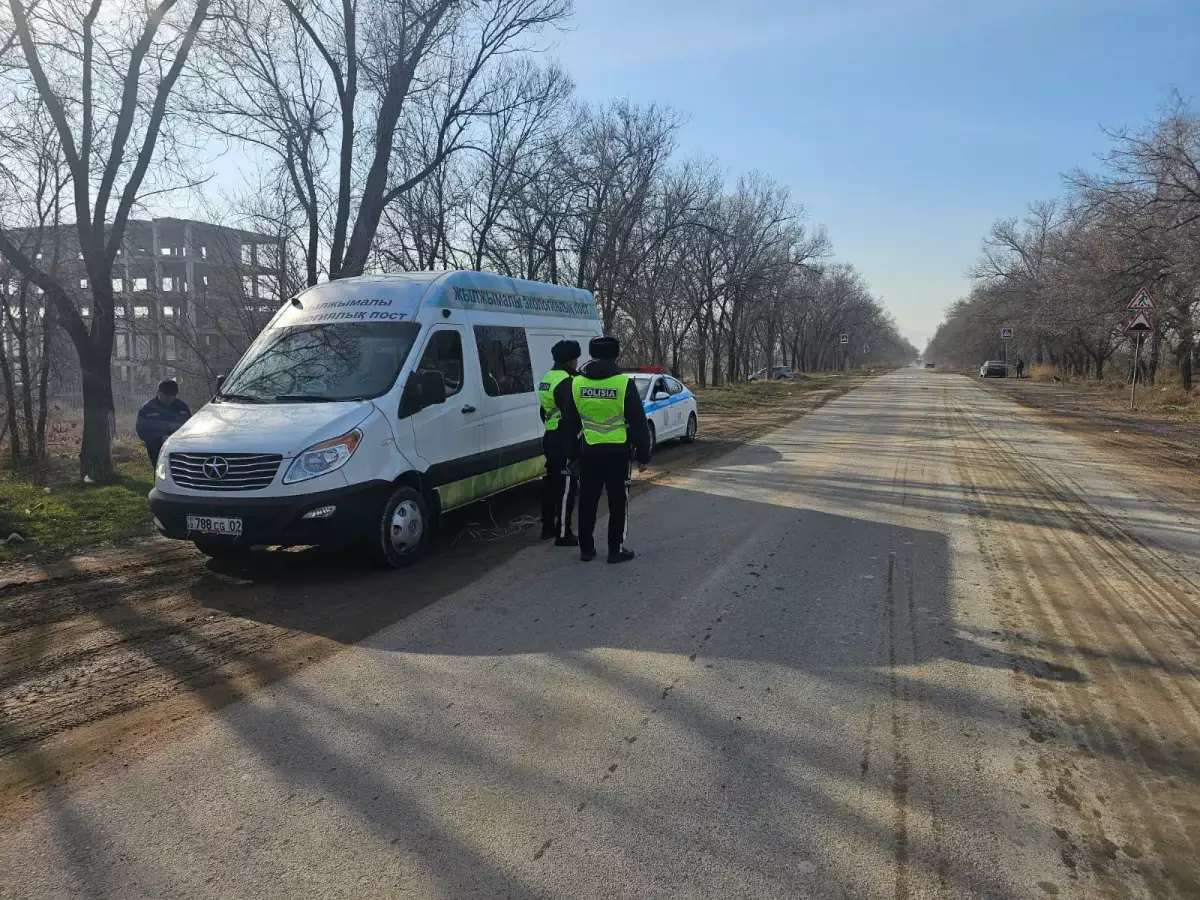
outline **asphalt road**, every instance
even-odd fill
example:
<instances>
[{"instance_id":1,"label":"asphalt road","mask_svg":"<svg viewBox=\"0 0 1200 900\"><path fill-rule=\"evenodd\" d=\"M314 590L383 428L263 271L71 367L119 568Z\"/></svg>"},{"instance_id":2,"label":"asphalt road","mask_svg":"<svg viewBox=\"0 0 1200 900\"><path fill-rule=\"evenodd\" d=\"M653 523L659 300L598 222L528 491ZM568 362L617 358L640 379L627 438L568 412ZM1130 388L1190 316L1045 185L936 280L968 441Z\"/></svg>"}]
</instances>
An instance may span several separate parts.
<instances>
[{"instance_id":1,"label":"asphalt road","mask_svg":"<svg viewBox=\"0 0 1200 900\"><path fill-rule=\"evenodd\" d=\"M967 379L911 370L881 378L778 431L635 498L629 540L639 557L630 565L581 564L573 553L540 545L367 640L219 712L191 737L84 787L48 791L35 815L0 837L0 897L775 898L1200 897L1200 628L1200 519L1154 475L1058 431ZM404 573L393 579L398 603L404 600Z\"/></svg>"}]
</instances>

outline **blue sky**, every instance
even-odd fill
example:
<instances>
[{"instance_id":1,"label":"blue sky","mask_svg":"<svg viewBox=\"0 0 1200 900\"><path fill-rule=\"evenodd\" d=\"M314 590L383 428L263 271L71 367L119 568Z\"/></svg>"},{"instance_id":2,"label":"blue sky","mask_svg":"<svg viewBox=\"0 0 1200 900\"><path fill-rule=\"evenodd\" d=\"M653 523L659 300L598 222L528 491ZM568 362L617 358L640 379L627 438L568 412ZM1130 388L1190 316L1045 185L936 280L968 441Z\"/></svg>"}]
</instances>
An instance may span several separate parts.
<instances>
[{"instance_id":1,"label":"blue sky","mask_svg":"<svg viewBox=\"0 0 1200 900\"><path fill-rule=\"evenodd\" d=\"M732 177L755 168L790 186L814 222L827 224L837 257L857 264L919 349L933 332L946 306L968 290L965 274L991 221L1061 192L1060 174L1076 166L1090 166L1107 145L1101 127L1138 126L1154 113L1173 88L1200 102L1200 0L735 0L577 0L573 30L558 39L553 51L572 75L584 100L619 98L668 104L687 116L680 152L714 155Z\"/></svg>"}]
</instances>

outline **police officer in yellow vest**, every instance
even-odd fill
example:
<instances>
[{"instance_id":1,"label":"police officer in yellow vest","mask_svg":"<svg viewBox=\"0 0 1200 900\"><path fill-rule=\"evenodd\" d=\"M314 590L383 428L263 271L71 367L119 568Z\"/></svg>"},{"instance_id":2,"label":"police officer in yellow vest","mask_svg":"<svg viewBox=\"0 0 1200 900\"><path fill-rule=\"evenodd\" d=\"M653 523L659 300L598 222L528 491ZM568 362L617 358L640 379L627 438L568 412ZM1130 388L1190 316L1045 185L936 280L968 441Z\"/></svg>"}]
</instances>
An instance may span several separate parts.
<instances>
[{"instance_id":1,"label":"police officer in yellow vest","mask_svg":"<svg viewBox=\"0 0 1200 900\"><path fill-rule=\"evenodd\" d=\"M636 458L640 470L649 462L650 440L644 409L636 388L616 364L620 349L618 341L611 337L597 337L590 340L589 349L592 359L570 382L570 396L562 406L562 427L570 433L583 433L577 448L580 462L579 543L582 561L590 561L596 557L594 530L601 493L607 493L609 511L608 538L608 563L618 563L633 559L635 553L623 546L626 534L627 487L631 474L631 458Z\"/></svg>"},{"instance_id":2,"label":"police officer in yellow vest","mask_svg":"<svg viewBox=\"0 0 1200 900\"><path fill-rule=\"evenodd\" d=\"M574 455L571 448L577 439L578 432L569 432L563 427L560 401L569 402L570 381L576 373L581 350L579 342L563 339L550 348L555 366L540 380L538 391L542 419L545 427L543 438L543 450L546 461L546 474L543 481L542 518L542 539L554 537L556 546L579 546L570 526L576 498L576 480L570 469L570 457Z\"/></svg>"}]
</instances>

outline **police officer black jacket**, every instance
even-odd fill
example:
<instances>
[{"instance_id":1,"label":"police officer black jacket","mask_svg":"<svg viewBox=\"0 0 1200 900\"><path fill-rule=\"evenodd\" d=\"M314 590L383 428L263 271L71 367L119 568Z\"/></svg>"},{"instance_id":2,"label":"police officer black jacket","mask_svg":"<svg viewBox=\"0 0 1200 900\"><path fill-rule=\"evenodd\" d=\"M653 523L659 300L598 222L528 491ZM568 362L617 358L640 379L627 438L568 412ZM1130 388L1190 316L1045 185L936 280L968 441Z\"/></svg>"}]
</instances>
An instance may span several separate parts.
<instances>
[{"instance_id":1,"label":"police officer black jacket","mask_svg":"<svg viewBox=\"0 0 1200 900\"><path fill-rule=\"evenodd\" d=\"M650 456L650 439L645 411L635 385L631 384L624 397L624 416L629 440L633 447L635 457L640 465L648 464ZM555 403L562 415L560 429L564 435L581 435L582 423L572 395L571 379L564 379L556 388L554 395ZM620 367L615 359L593 359L579 371L582 376L598 380L609 378L621 373ZM570 442L569 457L576 458L581 452L588 454L599 453L628 454L628 446L621 444L603 444L589 445L577 439Z\"/></svg>"}]
</instances>

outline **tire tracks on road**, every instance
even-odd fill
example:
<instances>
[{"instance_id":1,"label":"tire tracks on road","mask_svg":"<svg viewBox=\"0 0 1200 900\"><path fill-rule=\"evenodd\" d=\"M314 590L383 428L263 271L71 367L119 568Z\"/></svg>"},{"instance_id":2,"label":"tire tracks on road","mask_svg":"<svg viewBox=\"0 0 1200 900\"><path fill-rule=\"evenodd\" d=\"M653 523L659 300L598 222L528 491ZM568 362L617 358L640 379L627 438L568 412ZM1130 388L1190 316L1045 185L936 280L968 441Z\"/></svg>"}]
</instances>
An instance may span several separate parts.
<instances>
[{"instance_id":1,"label":"tire tracks on road","mask_svg":"<svg viewBox=\"0 0 1200 900\"><path fill-rule=\"evenodd\" d=\"M1200 894L1197 835L1200 825L1200 759L1194 749L1200 742L1197 667L1193 664L1196 632L1188 620L1196 606L1176 582L1188 579L1163 553L1084 499L1072 485L1015 451L962 402L956 391L946 391L946 403L955 429L955 454L962 482L972 494L972 525L978 545L1007 593L1012 632L1006 635L1039 767L1067 827L1056 829L1069 875L1078 880L1080 864L1086 866L1105 896L1195 897ZM1040 679L1027 654L1034 650L1049 656L1062 673L1078 673L1075 678ZM1043 707L1048 694L1057 712L1053 715Z\"/></svg>"}]
</instances>

